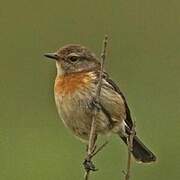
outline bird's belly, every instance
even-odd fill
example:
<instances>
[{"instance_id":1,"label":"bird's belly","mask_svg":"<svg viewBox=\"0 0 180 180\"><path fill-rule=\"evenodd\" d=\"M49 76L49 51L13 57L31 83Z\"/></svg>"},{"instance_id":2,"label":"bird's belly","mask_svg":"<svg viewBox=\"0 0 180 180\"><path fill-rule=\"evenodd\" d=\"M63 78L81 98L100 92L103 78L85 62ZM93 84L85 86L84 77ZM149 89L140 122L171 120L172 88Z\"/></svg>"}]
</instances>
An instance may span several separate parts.
<instances>
[{"instance_id":1,"label":"bird's belly","mask_svg":"<svg viewBox=\"0 0 180 180\"><path fill-rule=\"evenodd\" d=\"M91 127L92 119L92 102L93 92L87 91L86 95L84 91L78 91L78 93L70 94L65 96L65 97L59 94L55 94L55 99L58 112L60 116L66 127L67 127L77 136L84 140L88 140L89 135ZM104 113L100 111L97 116L96 119L96 129L97 133L101 133L105 134L105 133L109 132L110 126L109 122L110 123L108 119Z\"/></svg>"}]
</instances>

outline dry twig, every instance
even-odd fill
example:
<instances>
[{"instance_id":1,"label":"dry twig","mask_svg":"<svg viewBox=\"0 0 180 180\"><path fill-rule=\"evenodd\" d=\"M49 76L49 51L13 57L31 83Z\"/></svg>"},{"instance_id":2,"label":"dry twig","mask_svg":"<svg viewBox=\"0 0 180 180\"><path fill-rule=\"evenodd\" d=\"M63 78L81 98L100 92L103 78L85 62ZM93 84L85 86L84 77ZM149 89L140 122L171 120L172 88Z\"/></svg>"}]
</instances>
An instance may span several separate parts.
<instances>
[{"instance_id":1,"label":"dry twig","mask_svg":"<svg viewBox=\"0 0 180 180\"><path fill-rule=\"evenodd\" d=\"M103 147L107 144L107 142L105 143L96 150L96 145L95 145L97 137L96 130L96 116L98 112L98 107L96 106L95 105L92 111L92 120L91 129L89 137L88 149L87 153L87 157L85 158L84 165L86 171L85 174L85 180L88 180L89 178L90 171L94 171L96 170L95 167L91 161L92 157L96 155L97 153L101 151ZM94 101L98 104L100 100L100 95L101 91L102 81L104 66L106 56L106 52L108 36L106 35L104 39L102 52L101 57L101 67L100 71L99 80L97 85L96 94Z\"/></svg>"},{"instance_id":2,"label":"dry twig","mask_svg":"<svg viewBox=\"0 0 180 180\"><path fill-rule=\"evenodd\" d=\"M131 167L132 153L131 153L133 149L133 139L135 135L135 122L133 122L132 131L131 129L130 134L128 138L127 137L128 152L127 167L126 172L124 172L125 176L125 180L130 180L131 171Z\"/></svg>"}]
</instances>

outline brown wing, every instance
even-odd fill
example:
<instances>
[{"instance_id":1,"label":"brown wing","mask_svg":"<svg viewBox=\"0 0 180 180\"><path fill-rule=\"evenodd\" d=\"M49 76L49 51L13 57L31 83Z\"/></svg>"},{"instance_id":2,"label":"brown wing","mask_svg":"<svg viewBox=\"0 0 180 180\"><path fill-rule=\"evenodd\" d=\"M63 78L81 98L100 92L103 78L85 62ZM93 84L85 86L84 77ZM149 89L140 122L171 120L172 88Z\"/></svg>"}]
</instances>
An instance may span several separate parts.
<instances>
[{"instance_id":1,"label":"brown wing","mask_svg":"<svg viewBox=\"0 0 180 180\"><path fill-rule=\"evenodd\" d=\"M131 116L129 107L128 106L125 98L119 87L114 83L112 79L111 80L105 72L104 77L104 79L111 85L112 89L118 93L122 98L124 101L126 114L126 118L125 121L128 127L127 127L130 131L132 128L133 124Z\"/></svg>"}]
</instances>

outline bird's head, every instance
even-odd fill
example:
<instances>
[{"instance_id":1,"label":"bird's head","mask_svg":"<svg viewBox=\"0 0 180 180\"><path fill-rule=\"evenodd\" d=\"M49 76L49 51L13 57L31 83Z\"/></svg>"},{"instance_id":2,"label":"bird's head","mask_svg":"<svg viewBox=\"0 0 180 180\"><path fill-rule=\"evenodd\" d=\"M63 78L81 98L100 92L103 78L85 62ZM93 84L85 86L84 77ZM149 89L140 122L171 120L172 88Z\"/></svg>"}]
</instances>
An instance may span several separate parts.
<instances>
[{"instance_id":1,"label":"bird's head","mask_svg":"<svg viewBox=\"0 0 180 180\"><path fill-rule=\"evenodd\" d=\"M57 71L58 75L73 73L78 72L88 71L92 70L96 70L100 69L100 63L94 53L93 53L85 47L80 45L74 44L70 45L67 45L61 48L57 51L54 53L46 53L45 56L51 59L54 59L56 62Z\"/></svg>"}]
</instances>

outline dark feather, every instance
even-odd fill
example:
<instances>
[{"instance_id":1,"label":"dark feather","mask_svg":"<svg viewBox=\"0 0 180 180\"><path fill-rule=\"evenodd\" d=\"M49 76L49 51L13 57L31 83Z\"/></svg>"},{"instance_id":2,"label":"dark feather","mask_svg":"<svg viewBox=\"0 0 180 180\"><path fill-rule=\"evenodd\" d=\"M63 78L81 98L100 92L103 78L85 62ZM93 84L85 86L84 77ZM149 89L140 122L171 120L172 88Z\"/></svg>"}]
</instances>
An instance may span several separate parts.
<instances>
[{"instance_id":1,"label":"dark feather","mask_svg":"<svg viewBox=\"0 0 180 180\"><path fill-rule=\"evenodd\" d=\"M142 142L137 136L134 136L133 141L133 148L132 153L135 159L139 162L148 163L156 161L156 157ZM127 138L123 136L120 133L119 135L123 141L127 144Z\"/></svg>"},{"instance_id":2,"label":"dark feather","mask_svg":"<svg viewBox=\"0 0 180 180\"><path fill-rule=\"evenodd\" d=\"M151 162L156 161L156 157L142 142L139 138L135 135L133 139L133 148L132 153L136 160L140 162L147 163ZM106 73L104 77L106 80L112 87L116 92L120 94L124 101L125 106L126 110L126 120L125 118L126 125L125 129L127 134L130 135L130 131L131 131L133 126L133 122L131 117L130 110L127 104L127 102L123 94L118 86L109 78L107 74ZM123 141L127 144L127 137L126 137L120 133L119 134L119 135Z\"/></svg>"}]
</instances>

